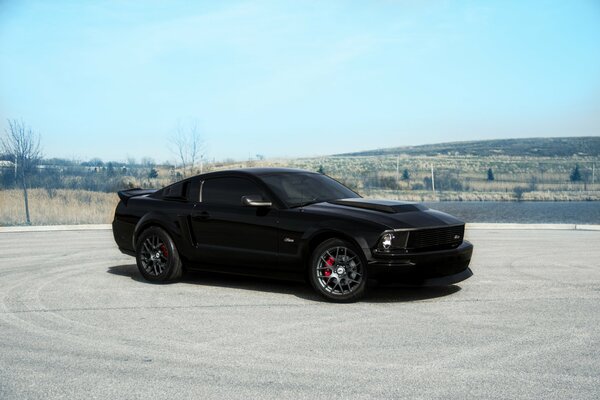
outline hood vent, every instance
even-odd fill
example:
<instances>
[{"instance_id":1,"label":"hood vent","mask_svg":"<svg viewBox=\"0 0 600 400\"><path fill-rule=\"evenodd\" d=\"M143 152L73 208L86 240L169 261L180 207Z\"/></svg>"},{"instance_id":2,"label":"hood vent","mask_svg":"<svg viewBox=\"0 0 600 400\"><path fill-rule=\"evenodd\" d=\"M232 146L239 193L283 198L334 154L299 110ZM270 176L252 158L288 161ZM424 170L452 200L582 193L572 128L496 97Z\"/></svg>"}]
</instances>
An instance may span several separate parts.
<instances>
[{"instance_id":1,"label":"hood vent","mask_svg":"<svg viewBox=\"0 0 600 400\"><path fill-rule=\"evenodd\" d=\"M392 214L396 213L420 211L428 209L428 208L420 204L387 200L375 200L359 198L352 198L350 199L344 199L329 201L332 204L351 207L383 212Z\"/></svg>"}]
</instances>

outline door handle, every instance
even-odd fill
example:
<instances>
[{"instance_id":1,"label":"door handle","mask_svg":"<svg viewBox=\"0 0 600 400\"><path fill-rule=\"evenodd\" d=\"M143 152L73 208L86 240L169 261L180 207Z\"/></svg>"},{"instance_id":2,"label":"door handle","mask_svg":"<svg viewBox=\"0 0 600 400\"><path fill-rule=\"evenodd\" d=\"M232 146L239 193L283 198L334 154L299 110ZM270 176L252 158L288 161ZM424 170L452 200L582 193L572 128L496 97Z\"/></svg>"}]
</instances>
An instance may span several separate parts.
<instances>
[{"instance_id":1,"label":"door handle","mask_svg":"<svg viewBox=\"0 0 600 400\"><path fill-rule=\"evenodd\" d=\"M210 214L208 212L204 211L200 212L193 212L192 214L192 218L205 220L210 218Z\"/></svg>"}]
</instances>

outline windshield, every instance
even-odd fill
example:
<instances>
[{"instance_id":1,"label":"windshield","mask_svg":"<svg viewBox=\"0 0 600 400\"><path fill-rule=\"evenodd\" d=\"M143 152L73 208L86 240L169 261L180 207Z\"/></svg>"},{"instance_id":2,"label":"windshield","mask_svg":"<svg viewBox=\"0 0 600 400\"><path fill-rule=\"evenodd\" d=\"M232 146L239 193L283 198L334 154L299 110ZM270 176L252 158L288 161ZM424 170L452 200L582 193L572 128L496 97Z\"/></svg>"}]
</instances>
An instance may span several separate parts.
<instances>
[{"instance_id":1,"label":"windshield","mask_svg":"<svg viewBox=\"0 0 600 400\"><path fill-rule=\"evenodd\" d=\"M262 177L263 180L288 207L297 207L314 203L346 198L356 198L360 196L348 188L333 179L321 174L311 173L286 173L282 174L270 175Z\"/></svg>"}]
</instances>

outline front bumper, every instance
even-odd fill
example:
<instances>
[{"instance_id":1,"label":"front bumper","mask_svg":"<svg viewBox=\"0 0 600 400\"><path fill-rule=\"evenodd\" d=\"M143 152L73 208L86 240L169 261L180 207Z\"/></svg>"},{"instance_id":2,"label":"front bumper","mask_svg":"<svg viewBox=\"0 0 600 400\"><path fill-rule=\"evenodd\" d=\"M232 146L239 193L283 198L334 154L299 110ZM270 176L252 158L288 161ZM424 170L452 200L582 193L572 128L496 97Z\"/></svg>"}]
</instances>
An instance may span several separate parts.
<instances>
[{"instance_id":1,"label":"front bumper","mask_svg":"<svg viewBox=\"0 0 600 400\"><path fill-rule=\"evenodd\" d=\"M455 249L390 256L373 256L368 263L368 271L369 277L378 280L380 284L400 284L420 286L444 286L462 281L473 275L472 271L468 268L473 250L473 245L466 240L461 245Z\"/></svg>"}]
</instances>

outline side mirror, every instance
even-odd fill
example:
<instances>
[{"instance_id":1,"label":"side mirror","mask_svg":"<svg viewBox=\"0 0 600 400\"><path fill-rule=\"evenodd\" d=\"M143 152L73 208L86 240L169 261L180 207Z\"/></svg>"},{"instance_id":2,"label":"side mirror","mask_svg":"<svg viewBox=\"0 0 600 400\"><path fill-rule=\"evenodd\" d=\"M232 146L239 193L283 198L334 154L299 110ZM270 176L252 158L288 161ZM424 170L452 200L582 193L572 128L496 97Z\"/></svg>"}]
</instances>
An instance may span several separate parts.
<instances>
[{"instance_id":1,"label":"side mirror","mask_svg":"<svg viewBox=\"0 0 600 400\"><path fill-rule=\"evenodd\" d=\"M272 203L263 199L262 196L258 195L249 195L245 196L242 196L241 199L242 206L261 207L268 207L272 206Z\"/></svg>"}]
</instances>

